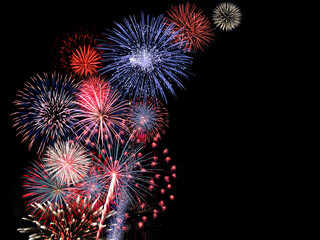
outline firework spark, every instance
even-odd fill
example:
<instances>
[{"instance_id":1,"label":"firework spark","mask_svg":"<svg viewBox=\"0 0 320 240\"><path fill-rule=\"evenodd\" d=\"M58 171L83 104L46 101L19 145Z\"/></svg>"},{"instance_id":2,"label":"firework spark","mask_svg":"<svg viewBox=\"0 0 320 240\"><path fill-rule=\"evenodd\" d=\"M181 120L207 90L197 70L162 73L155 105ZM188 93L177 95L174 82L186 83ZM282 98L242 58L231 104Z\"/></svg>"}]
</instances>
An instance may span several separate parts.
<instances>
[{"instance_id":1,"label":"firework spark","mask_svg":"<svg viewBox=\"0 0 320 240\"><path fill-rule=\"evenodd\" d=\"M77 89L77 85L71 77L62 77L62 75L54 73L49 77L45 72L43 77L37 75L31 78L31 81L26 83L24 89L16 94L20 99L13 102L18 108L18 111L12 114L14 116L13 125L18 130L18 134L23 136L22 142L30 139L29 150L33 145L36 140L40 140L40 145L38 149L38 154L41 154L45 146L73 134L73 126L76 121L74 116L75 112L75 98L74 94Z\"/></svg>"},{"instance_id":2,"label":"firework spark","mask_svg":"<svg viewBox=\"0 0 320 240\"><path fill-rule=\"evenodd\" d=\"M85 177L88 172L90 168L91 159L84 147L79 144L75 142L66 141L62 142L58 141L53 146L49 146L47 150L43 159L45 168L48 172L55 180L61 184L68 184L66 185L74 184L78 182Z\"/></svg>"},{"instance_id":3,"label":"firework spark","mask_svg":"<svg viewBox=\"0 0 320 240\"><path fill-rule=\"evenodd\" d=\"M78 197L76 201L72 205L68 205L64 208L59 207L57 209L49 202L43 204L35 203L31 205L36 211L41 212L47 211L50 216L46 219L39 219L39 215L28 215L28 218L22 218L25 220L34 224L30 227L16 229L21 233L32 233L29 237L30 240L37 239L95 239L99 225L98 220L102 211L102 206L97 211L95 208L96 201L91 204L90 199L81 199ZM108 218L115 213L111 212L104 218ZM105 225L101 227L106 227Z\"/></svg>"},{"instance_id":4,"label":"firework spark","mask_svg":"<svg viewBox=\"0 0 320 240\"><path fill-rule=\"evenodd\" d=\"M222 30L229 31L230 31L236 28L240 25L242 16L240 9L234 4L229 2L223 2L218 5L217 5L213 11L213 18L214 24Z\"/></svg>"},{"instance_id":5,"label":"firework spark","mask_svg":"<svg viewBox=\"0 0 320 240\"><path fill-rule=\"evenodd\" d=\"M163 106L159 100L156 105L153 101L143 101L137 102L131 106L129 114L130 126L138 140L142 142L143 141L148 141L155 137L159 133L164 133L167 126L168 128L168 111Z\"/></svg>"},{"instance_id":6,"label":"firework spark","mask_svg":"<svg viewBox=\"0 0 320 240\"><path fill-rule=\"evenodd\" d=\"M169 25L166 29L165 25L165 21L162 15L156 18L151 17L147 14L146 18L141 12L141 21L137 22L135 17L129 17L129 19L124 19L124 24L116 23L116 27L104 35L106 39L101 41L99 49L104 50L103 57L106 65L101 69L102 73L113 72L110 82L116 86L124 95L128 95L134 99L140 97L146 100L148 96L157 99L158 95L167 103L166 93L167 89L172 95L175 95L173 84L183 88L182 82L181 84L179 77L183 77L187 78L186 70L191 63L192 58L186 55L180 47L180 43L172 43L177 33L172 32L173 24Z\"/></svg>"},{"instance_id":7,"label":"firework spark","mask_svg":"<svg viewBox=\"0 0 320 240\"><path fill-rule=\"evenodd\" d=\"M120 131L129 131L124 121L126 111L128 110L128 102L120 100L120 93L116 90L112 90L111 85L104 80L103 78L95 76L90 76L81 83L77 101L79 108L78 112L76 116L80 119L76 125L80 128L79 135L80 139L84 139L86 143L92 142L95 144L103 145L106 140L111 142L114 137L119 135Z\"/></svg>"},{"instance_id":8,"label":"firework spark","mask_svg":"<svg viewBox=\"0 0 320 240\"><path fill-rule=\"evenodd\" d=\"M167 24L174 24L174 28L172 30L178 33L175 39L178 42L186 42L184 48L189 51L193 50L194 51L202 50L203 52L203 47L208 45L209 42L213 40L213 29L211 23L208 18L204 15L202 10L196 10L196 5L194 4L190 5L189 1L185 4L180 4L177 6L171 6L170 12L168 11L169 18Z\"/></svg>"}]
</instances>

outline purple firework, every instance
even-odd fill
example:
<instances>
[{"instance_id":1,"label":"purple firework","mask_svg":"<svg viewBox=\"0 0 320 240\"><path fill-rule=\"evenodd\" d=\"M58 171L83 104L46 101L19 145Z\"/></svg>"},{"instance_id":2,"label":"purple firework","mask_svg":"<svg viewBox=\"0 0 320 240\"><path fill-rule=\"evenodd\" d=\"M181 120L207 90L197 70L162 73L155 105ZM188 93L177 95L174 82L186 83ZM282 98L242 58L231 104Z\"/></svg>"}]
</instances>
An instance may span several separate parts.
<instances>
[{"instance_id":1,"label":"purple firework","mask_svg":"<svg viewBox=\"0 0 320 240\"><path fill-rule=\"evenodd\" d=\"M101 70L103 73L112 72L110 82L116 87L122 91L124 95L128 95L134 99L138 97L146 99L149 97L156 99L160 97L167 103L166 90L175 96L174 85L183 88L180 77L187 77L187 69L192 62L192 57L186 55L183 49L181 42L175 43L177 32L172 31L174 25L165 26L166 21L162 15L155 18L148 15L145 17L142 11L140 23L133 16L128 19L124 19L124 24L116 23L116 27L105 33L106 39L101 40L100 49L104 51L102 55L106 64Z\"/></svg>"}]
</instances>

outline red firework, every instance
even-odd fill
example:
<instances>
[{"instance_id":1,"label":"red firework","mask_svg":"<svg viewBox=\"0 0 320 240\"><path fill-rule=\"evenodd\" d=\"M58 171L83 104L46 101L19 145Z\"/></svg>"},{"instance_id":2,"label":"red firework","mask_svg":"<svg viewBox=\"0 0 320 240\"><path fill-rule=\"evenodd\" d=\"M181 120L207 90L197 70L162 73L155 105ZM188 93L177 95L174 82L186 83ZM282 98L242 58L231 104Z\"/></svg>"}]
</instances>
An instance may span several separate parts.
<instances>
[{"instance_id":1,"label":"red firework","mask_svg":"<svg viewBox=\"0 0 320 240\"><path fill-rule=\"evenodd\" d=\"M189 1L188 3L184 4L180 4L177 6L171 6L171 10L167 12L170 17L167 22L167 25L174 24L173 31L179 32L178 37L175 41L180 42L185 46L185 50L189 51L193 50L194 51L202 50L203 52L203 47L208 45L209 42L213 40L213 28L211 23L209 19L204 15L202 10L196 10L196 5L194 4L190 5Z\"/></svg>"},{"instance_id":2,"label":"red firework","mask_svg":"<svg viewBox=\"0 0 320 240\"><path fill-rule=\"evenodd\" d=\"M83 45L85 46L80 46L78 50L77 48L73 53L70 60L70 64L72 69L74 73L78 75L83 76L91 75L97 73L98 68L101 66L101 58L97 50L96 50L90 46L91 45L87 46Z\"/></svg>"},{"instance_id":3,"label":"red firework","mask_svg":"<svg viewBox=\"0 0 320 240\"><path fill-rule=\"evenodd\" d=\"M56 45L57 51L57 55L55 59L54 67L60 68L66 70L70 73L83 77L97 73L97 71L101 66L102 59L100 50L96 49L97 43L96 41L97 35L89 33L89 30L85 30L81 29L80 31L75 31L71 33L65 34L62 39L57 39Z\"/></svg>"}]
</instances>

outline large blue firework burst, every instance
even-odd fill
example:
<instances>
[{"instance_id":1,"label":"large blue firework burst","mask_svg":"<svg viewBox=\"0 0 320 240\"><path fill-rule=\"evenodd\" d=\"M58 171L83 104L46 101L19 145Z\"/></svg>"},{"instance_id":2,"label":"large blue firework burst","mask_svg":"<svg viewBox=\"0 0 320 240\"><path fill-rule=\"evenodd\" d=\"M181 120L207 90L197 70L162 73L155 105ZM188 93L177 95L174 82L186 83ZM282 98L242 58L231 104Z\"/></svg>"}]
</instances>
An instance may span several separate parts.
<instances>
[{"instance_id":1,"label":"large blue firework burst","mask_svg":"<svg viewBox=\"0 0 320 240\"><path fill-rule=\"evenodd\" d=\"M104 51L103 57L105 65L101 70L102 74L108 72L112 72L110 82L116 87L122 91L124 95L128 95L134 99L138 97L146 99L149 97L156 99L159 97L167 103L166 90L175 96L175 85L181 88L184 88L179 77L188 78L187 70L192 61L192 57L186 55L181 42L175 42L178 32L172 31L173 24L165 25L166 21L162 14L156 18L146 15L142 12L140 22L138 22L134 16L123 20L123 23L115 23L116 27L104 34L106 38L102 40L99 49Z\"/></svg>"},{"instance_id":2,"label":"large blue firework burst","mask_svg":"<svg viewBox=\"0 0 320 240\"><path fill-rule=\"evenodd\" d=\"M74 115L76 112L75 98L74 94L77 89L77 85L72 77L60 75L54 72L51 76L45 73L42 76L38 75L31 77L31 81L27 82L23 90L18 92L18 99L13 102L18 108L18 111L12 114L14 116L13 125L18 131L18 135L22 135L22 142L29 140L29 150L37 139L40 142L38 150L39 156L43 151L45 146L52 143L69 136L73 131L73 127L76 122Z\"/></svg>"}]
</instances>

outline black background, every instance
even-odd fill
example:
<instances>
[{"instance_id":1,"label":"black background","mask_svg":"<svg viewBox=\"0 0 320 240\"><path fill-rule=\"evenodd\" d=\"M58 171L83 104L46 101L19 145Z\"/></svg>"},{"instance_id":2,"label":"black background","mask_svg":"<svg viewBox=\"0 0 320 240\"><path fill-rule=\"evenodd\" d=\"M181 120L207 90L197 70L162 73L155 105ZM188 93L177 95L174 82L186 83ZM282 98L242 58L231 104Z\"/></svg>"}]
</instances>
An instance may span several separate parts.
<instances>
[{"instance_id":1,"label":"black background","mask_svg":"<svg viewBox=\"0 0 320 240\"><path fill-rule=\"evenodd\" d=\"M187 91L177 90L177 98L170 97L167 107L170 115L170 124L164 139L177 166L176 198L162 218L161 231L158 232L158 239L199 239L204 237L210 239L228 239L232 237L258 237L265 233L254 231L260 227L259 216L263 207L257 203L261 197L257 192L260 187L256 177L261 170L262 165L256 163L258 145L255 140L263 127L257 123L261 117L258 113L260 108L259 95L263 90L263 84L257 81L256 67L259 63L254 57L257 49L253 48L259 40L252 27L258 21L252 12L264 7L250 4L246 1L234 1L241 9L243 16L241 25L232 32L223 32L216 28L213 42L201 52L193 53L194 61L190 71L195 74L183 82ZM5 189L2 194L5 200L4 218L7 225L5 231L9 239L27 239L27 235L19 234L16 229L25 225L21 219L26 213L22 197L21 178L25 168L35 157L35 151L28 151L25 143L21 144L20 136L16 137L16 130L12 128L12 118L8 115L16 110L12 104L17 92L29 78L37 73L50 72L52 47L57 36L69 31L75 26L93 26L98 33L113 26L113 21L119 22L130 15L140 16L141 10L154 16L166 13L170 6L187 1L112 1L80 1L72 3L44 2L40 4L23 3L11 11L6 31L7 40L5 44L6 59L8 75L5 80L5 92L7 109L6 116L7 122L5 136L5 145L2 163ZM193 1L211 19L212 10L220 1L202 1Z\"/></svg>"}]
</instances>

